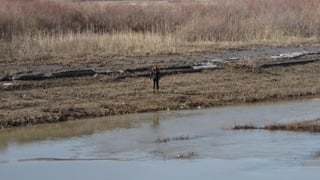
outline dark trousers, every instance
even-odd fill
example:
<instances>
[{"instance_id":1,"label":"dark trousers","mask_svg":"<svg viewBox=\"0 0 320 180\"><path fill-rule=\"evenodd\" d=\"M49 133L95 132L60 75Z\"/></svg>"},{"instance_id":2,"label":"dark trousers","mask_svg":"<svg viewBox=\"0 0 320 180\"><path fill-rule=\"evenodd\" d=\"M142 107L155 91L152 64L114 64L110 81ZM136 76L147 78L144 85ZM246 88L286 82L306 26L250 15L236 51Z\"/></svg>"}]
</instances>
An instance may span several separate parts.
<instances>
[{"instance_id":1,"label":"dark trousers","mask_svg":"<svg viewBox=\"0 0 320 180\"><path fill-rule=\"evenodd\" d=\"M153 79L153 87L154 91L155 89L159 90L159 79Z\"/></svg>"}]
</instances>

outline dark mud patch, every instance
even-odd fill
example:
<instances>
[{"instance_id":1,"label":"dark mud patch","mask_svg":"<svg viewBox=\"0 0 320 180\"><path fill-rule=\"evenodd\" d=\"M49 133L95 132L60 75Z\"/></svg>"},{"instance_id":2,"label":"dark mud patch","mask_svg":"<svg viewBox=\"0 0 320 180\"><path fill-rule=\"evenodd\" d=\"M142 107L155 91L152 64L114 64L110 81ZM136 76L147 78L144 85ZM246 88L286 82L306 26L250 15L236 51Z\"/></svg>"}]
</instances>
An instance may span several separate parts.
<instances>
[{"instance_id":1,"label":"dark mud patch","mask_svg":"<svg viewBox=\"0 0 320 180\"><path fill-rule=\"evenodd\" d=\"M320 151L316 151L311 153L311 158L314 159L320 159Z\"/></svg>"},{"instance_id":2,"label":"dark mud patch","mask_svg":"<svg viewBox=\"0 0 320 180\"><path fill-rule=\"evenodd\" d=\"M252 125L236 125L231 129L236 130L253 130L260 129L264 129L264 127L259 127Z\"/></svg>"},{"instance_id":3,"label":"dark mud patch","mask_svg":"<svg viewBox=\"0 0 320 180\"><path fill-rule=\"evenodd\" d=\"M176 154L175 158L178 159L191 159L196 157L198 155L194 152L189 152L187 153L183 153L179 154L181 153Z\"/></svg>"},{"instance_id":4,"label":"dark mud patch","mask_svg":"<svg viewBox=\"0 0 320 180\"><path fill-rule=\"evenodd\" d=\"M153 151L155 152L151 152L151 154L157 157L165 157L165 159L178 159L185 160L183 159L188 160L193 159L198 157L200 155L197 153L192 151L190 152L184 152L178 153L168 156L166 156L164 152L158 151Z\"/></svg>"},{"instance_id":5,"label":"dark mud patch","mask_svg":"<svg viewBox=\"0 0 320 180\"><path fill-rule=\"evenodd\" d=\"M258 68L269 68L277 66L284 66L282 67L297 65L301 65L315 62L320 60L319 56L320 54L320 53L312 53L308 54L302 55L297 56L280 59L274 60L276 61L264 63L258 66Z\"/></svg>"},{"instance_id":6,"label":"dark mud patch","mask_svg":"<svg viewBox=\"0 0 320 180\"><path fill-rule=\"evenodd\" d=\"M149 77L151 68L147 67L140 67L142 68L137 68L121 70L109 71L111 70L99 71L91 70L91 69L63 71L54 73L50 73L26 74L18 75L17 77L11 76L12 75L1 78L1 81L12 81L16 80L25 81L40 81L49 79L70 78L82 77L87 76L91 76L95 77L100 74L101 75L110 75L116 80L118 80L130 77ZM222 67L212 63L204 65L202 64L188 65L176 66L172 66L161 68L161 75L164 76L181 73L193 73L200 72L203 70L212 70L217 69Z\"/></svg>"},{"instance_id":7,"label":"dark mud patch","mask_svg":"<svg viewBox=\"0 0 320 180\"><path fill-rule=\"evenodd\" d=\"M5 164L10 163L8 161L4 160L0 160L0 164Z\"/></svg>"},{"instance_id":8,"label":"dark mud patch","mask_svg":"<svg viewBox=\"0 0 320 180\"><path fill-rule=\"evenodd\" d=\"M187 136L180 136L178 137L171 137L163 138L159 138L154 141L156 143L166 143L172 141L181 141L193 139L191 137ZM194 136L193 138L195 138Z\"/></svg>"},{"instance_id":9,"label":"dark mud patch","mask_svg":"<svg viewBox=\"0 0 320 180\"><path fill-rule=\"evenodd\" d=\"M42 161L46 162L47 161L130 161L133 159L127 158L60 158L44 157L39 157L41 158L37 158L21 159L17 161L20 162L37 162Z\"/></svg>"}]
</instances>

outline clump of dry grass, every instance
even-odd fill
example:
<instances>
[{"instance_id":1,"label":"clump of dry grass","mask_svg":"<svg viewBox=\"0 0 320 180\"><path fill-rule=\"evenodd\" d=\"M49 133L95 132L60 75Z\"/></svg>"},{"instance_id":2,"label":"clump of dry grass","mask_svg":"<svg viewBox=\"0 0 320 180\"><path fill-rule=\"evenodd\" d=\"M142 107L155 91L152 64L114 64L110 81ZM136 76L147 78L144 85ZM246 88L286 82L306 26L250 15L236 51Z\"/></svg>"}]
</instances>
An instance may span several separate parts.
<instances>
[{"instance_id":1,"label":"clump of dry grass","mask_svg":"<svg viewBox=\"0 0 320 180\"><path fill-rule=\"evenodd\" d=\"M259 127L251 125L237 125L233 127L233 130L239 130L262 129L274 131L275 130L294 131L299 131L316 132L320 132L320 119L316 119L318 120L305 121L301 122L296 122L285 124L273 124L262 127Z\"/></svg>"},{"instance_id":2,"label":"clump of dry grass","mask_svg":"<svg viewBox=\"0 0 320 180\"><path fill-rule=\"evenodd\" d=\"M257 71L260 67L262 64L261 60L259 59L250 58L250 60L249 58L246 62L245 60L245 65L250 68L251 68L253 72Z\"/></svg>"},{"instance_id":3,"label":"clump of dry grass","mask_svg":"<svg viewBox=\"0 0 320 180\"><path fill-rule=\"evenodd\" d=\"M254 126L255 125L236 125L231 129L236 130L249 130L258 129L262 129L262 128Z\"/></svg>"},{"instance_id":4,"label":"clump of dry grass","mask_svg":"<svg viewBox=\"0 0 320 180\"><path fill-rule=\"evenodd\" d=\"M301 122L297 122L286 124L274 124L266 126L265 125L265 129L270 130L278 130L295 131L301 131L316 132L320 132L320 119L315 120Z\"/></svg>"}]
</instances>

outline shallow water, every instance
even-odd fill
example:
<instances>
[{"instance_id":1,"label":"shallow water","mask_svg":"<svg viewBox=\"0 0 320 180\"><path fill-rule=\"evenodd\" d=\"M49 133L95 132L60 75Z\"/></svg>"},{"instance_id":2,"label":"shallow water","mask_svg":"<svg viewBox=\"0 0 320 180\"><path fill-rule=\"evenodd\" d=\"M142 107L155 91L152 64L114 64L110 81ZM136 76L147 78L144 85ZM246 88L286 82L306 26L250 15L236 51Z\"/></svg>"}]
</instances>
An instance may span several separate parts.
<instances>
[{"instance_id":1,"label":"shallow water","mask_svg":"<svg viewBox=\"0 0 320 180\"><path fill-rule=\"evenodd\" d=\"M233 106L191 111L178 111L150 113L108 117L49 125L43 125L21 128L0 130L0 169L1 179L129 179L194 179L200 177L204 179L303 179L318 179L320 172L320 133L303 133L276 131L254 130L246 130L234 131L230 129L235 125L250 124L260 126L272 123L282 123L320 118L320 99L313 99L301 101Z\"/></svg>"}]
</instances>

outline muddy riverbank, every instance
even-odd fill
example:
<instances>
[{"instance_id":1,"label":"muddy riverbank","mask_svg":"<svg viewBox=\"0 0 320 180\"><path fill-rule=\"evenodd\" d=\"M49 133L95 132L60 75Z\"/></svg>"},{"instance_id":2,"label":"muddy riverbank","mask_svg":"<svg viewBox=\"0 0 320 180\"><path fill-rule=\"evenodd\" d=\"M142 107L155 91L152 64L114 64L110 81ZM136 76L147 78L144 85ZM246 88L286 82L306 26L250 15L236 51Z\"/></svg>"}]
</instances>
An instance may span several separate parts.
<instances>
[{"instance_id":1,"label":"muddy riverbank","mask_svg":"<svg viewBox=\"0 0 320 180\"><path fill-rule=\"evenodd\" d=\"M69 65L43 62L25 62L17 65L13 62L1 62L1 78L11 75L15 77L26 77L26 75L40 75L44 77L57 76L52 78L34 79L29 80L1 81L1 101L0 126L3 128L44 123L49 123L93 117L163 110L194 109L240 103L315 97L320 95L320 62L314 59L318 59L319 54L313 53L295 57L269 57L271 50L257 50L251 49L225 52L216 54L181 56L176 55L159 57L130 58L119 60L106 60L98 62L83 62L73 63ZM154 93L152 89L152 83L148 77L148 69L155 63L161 67L164 75L160 81L160 90ZM284 66L274 66L262 67L261 64L292 58L296 61L303 60L312 60L309 62L300 64L298 63L288 64ZM66 72L64 75L76 72L79 70L86 70L87 75L59 77L59 73ZM313 47L309 52L313 52L317 48ZM307 50L309 48L302 48L299 52ZM280 51L272 55L281 55ZM241 52L247 55L240 56ZM199 71L198 67L202 67Z\"/></svg>"}]
</instances>

